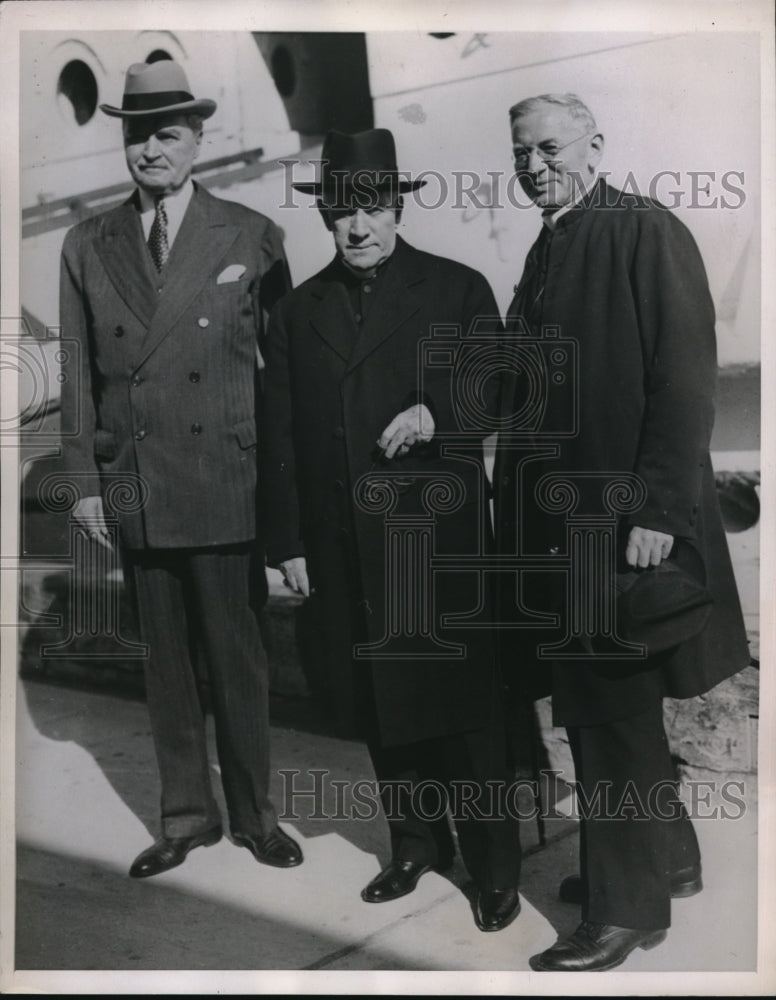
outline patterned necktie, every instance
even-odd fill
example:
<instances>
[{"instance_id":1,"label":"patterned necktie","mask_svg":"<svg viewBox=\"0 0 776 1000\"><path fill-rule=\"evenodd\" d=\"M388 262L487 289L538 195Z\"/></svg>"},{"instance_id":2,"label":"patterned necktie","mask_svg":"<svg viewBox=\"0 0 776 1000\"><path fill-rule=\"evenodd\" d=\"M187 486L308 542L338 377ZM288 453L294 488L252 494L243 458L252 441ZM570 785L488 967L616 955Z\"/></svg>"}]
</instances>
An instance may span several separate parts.
<instances>
[{"instance_id":1,"label":"patterned necktie","mask_svg":"<svg viewBox=\"0 0 776 1000\"><path fill-rule=\"evenodd\" d=\"M156 203L155 215L148 238L148 245L155 267L160 273L169 258L168 228L168 221L164 201L161 197Z\"/></svg>"}]
</instances>

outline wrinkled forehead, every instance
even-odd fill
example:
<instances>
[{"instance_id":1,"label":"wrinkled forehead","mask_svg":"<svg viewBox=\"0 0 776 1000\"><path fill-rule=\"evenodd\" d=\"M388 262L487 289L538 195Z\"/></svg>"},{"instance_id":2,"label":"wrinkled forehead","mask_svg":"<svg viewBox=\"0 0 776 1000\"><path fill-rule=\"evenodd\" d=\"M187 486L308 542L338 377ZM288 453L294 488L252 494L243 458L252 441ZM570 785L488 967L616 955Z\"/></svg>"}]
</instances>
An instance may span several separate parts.
<instances>
[{"instance_id":1,"label":"wrinkled forehead","mask_svg":"<svg viewBox=\"0 0 776 1000\"><path fill-rule=\"evenodd\" d=\"M585 131L583 123L575 119L566 108L549 105L541 106L518 117L512 123L512 138L517 143L538 143L550 140L565 140L581 134Z\"/></svg>"},{"instance_id":2,"label":"wrinkled forehead","mask_svg":"<svg viewBox=\"0 0 776 1000\"><path fill-rule=\"evenodd\" d=\"M123 119L123 133L125 143L132 144L145 141L152 135L167 128L183 128L193 132L189 119L185 114L175 113L145 116L134 119Z\"/></svg>"}]
</instances>

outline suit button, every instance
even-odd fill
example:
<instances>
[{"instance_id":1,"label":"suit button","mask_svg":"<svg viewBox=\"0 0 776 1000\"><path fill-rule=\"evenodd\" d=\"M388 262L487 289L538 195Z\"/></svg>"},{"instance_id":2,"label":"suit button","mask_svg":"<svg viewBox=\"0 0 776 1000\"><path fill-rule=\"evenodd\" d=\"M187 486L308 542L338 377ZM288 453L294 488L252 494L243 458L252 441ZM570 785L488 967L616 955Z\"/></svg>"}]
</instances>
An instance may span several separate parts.
<instances>
[{"instance_id":1,"label":"suit button","mask_svg":"<svg viewBox=\"0 0 776 1000\"><path fill-rule=\"evenodd\" d=\"M117 325L114 331L114 335L118 338L123 337L125 332L123 326Z\"/></svg>"},{"instance_id":2,"label":"suit button","mask_svg":"<svg viewBox=\"0 0 776 1000\"><path fill-rule=\"evenodd\" d=\"M557 546L552 546L549 550L549 554L552 555L558 555L559 553L559 547Z\"/></svg>"},{"instance_id":3,"label":"suit button","mask_svg":"<svg viewBox=\"0 0 776 1000\"><path fill-rule=\"evenodd\" d=\"M344 487L344 483L342 480L338 479L334 482L335 489L339 491L340 489L341 491Z\"/></svg>"},{"instance_id":4,"label":"suit button","mask_svg":"<svg viewBox=\"0 0 776 1000\"><path fill-rule=\"evenodd\" d=\"M133 387L137 387L141 385L142 380L139 376L135 375L131 380L131 384Z\"/></svg>"},{"instance_id":5,"label":"suit button","mask_svg":"<svg viewBox=\"0 0 776 1000\"><path fill-rule=\"evenodd\" d=\"M339 440L343 439L345 436L345 431L343 427L339 426L334 429L333 434L334 437Z\"/></svg>"},{"instance_id":6,"label":"suit button","mask_svg":"<svg viewBox=\"0 0 776 1000\"><path fill-rule=\"evenodd\" d=\"M189 375L189 381L193 383L198 383L200 380L200 373L197 371L192 371Z\"/></svg>"},{"instance_id":7,"label":"suit button","mask_svg":"<svg viewBox=\"0 0 776 1000\"><path fill-rule=\"evenodd\" d=\"M139 429L135 434L135 440L139 441L143 440L146 435L146 431L143 429Z\"/></svg>"},{"instance_id":8,"label":"suit button","mask_svg":"<svg viewBox=\"0 0 776 1000\"><path fill-rule=\"evenodd\" d=\"M362 286L364 292L366 293L370 293L372 289L372 286L366 283Z\"/></svg>"},{"instance_id":9,"label":"suit button","mask_svg":"<svg viewBox=\"0 0 776 1000\"><path fill-rule=\"evenodd\" d=\"M509 475L504 475L502 478L502 485L504 486L508 486L511 480Z\"/></svg>"},{"instance_id":10,"label":"suit button","mask_svg":"<svg viewBox=\"0 0 776 1000\"><path fill-rule=\"evenodd\" d=\"M209 326L209 319L205 317L201 317L197 320L199 328L205 328Z\"/></svg>"},{"instance_id":11,"label":"suit button","mask_svg":"<svg viewBox=\"0 0 776 1000\"><path fill-rule=\"evenodd\" d=\"M195 423L191 425L191 433L195 435L199 435L202 431L202 427L200 423Z\"/></svg>"}]
</instances>

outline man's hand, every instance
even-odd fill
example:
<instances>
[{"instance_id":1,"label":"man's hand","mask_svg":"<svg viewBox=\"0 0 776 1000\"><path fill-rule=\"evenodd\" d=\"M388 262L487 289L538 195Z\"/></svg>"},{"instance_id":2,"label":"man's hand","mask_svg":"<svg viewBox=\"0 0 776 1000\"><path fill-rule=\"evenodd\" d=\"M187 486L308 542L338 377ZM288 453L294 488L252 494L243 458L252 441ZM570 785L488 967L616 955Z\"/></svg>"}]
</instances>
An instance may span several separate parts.
<instances>
[{"instance_id":1,"label":"man's hand","mask_svg":"<svg viewBox=\"0 0 776 1000\"><path fill-rule=\"evenodd\" d=\"M674 536L659 531L643 528L636 526L631 529L626 549L626 561L631 566L645 568L650 565L659 565L670 553L674 540Z\"/></svg>"},{"instance_id":2,"label":"man's hand","mask_svg":"<svg viewBox=\"0 0 776 1000\"><path fill-rule=\"evenodd\" d=\"M385 458L391 459L397 454L402 455L406 454L411 446L417 442L426 443L432 439L435 431L435 424L430 412L424 404L416 404L396 416L385 429L377 442L378 446L384 451Z\"/></svg>"},{"instance_id":3,"label":"man's hand","mask_svg":"<svg viewBox=\"0 0 776 1000\"><path fill-rule=\"evenodd\" d=\"M310 589L306 566L306 561L305 557L295 557L279 564L279 568L283 576L285 585L294 591L300 593L306 597L310 597Z\"/></svg>"},{"instance_id":4,"label":"man's hand","mask_svg":"<svg viewBox=\"0 0 776 1000\"><path fill-rule=\"evenodd\" d=\"M100 496L91 496L79 500L72 512L72 517L88 532L89 537L104 547L113 549L105 522L102 499Z\"/></svg>"}]
</instances>

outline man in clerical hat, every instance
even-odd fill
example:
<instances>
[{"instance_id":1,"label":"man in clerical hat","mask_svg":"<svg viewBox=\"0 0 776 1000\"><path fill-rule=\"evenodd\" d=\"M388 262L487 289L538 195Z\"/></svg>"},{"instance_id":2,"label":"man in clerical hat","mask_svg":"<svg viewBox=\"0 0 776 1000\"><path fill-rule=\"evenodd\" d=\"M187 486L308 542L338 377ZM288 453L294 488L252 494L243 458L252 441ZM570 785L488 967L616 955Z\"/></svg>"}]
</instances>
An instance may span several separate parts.
<instances>
[{"instance_id":1,"label":"man in clerical hat","mask_svg":"<svg viewBox=\"0 0 776 1000\"><path fill-rule=\"evenodd\" d=\"M461 264L414 249L397 235L403 195L420 185L398 173L392 132L375 129L351 135L331 131L324 142L320 180L296 188L317 195L321 218L334 239L335 257L325 268L283 299L271 316L266 343L266 464L268 557L293 589L309 596L319 628L322 692L342 733L366 738L390 828L391 861L361 893L367 903L385 903L412 892L423 873L449 868L455 852L446 809L455 821L463 860L477 885L476 922L482 931L497 931L517 917L520 857L517 823L504 809L499 795L508 781L499 684L489 630L452 620L473 615L486 601L475 574L456 569L456 558L481 555L490 544L481 454L482 429L475 427L456 455L446 444L461 434L452 349L470 335L476 319L498 337L501 325L492 292L481 274ZM424 363L423 346L436 326L445 330L441 364ZM431 574L427 560L431 554L447 560L447 571ZM473 387L487 395L493 387L487 382Z\"/></svg>"},{"instance_id":2,"label":"man in clerical hat","mask_svg":"<svg viewBox=\"0 0 776 1000\"><path fill-rule=\"evenodd\" d=\"M216 843L222 836L221 819L212 790L197 672L203 671L215 720L219 762L233 839L265 863L285 868L302 862L300 848L279 827L269 795L268 667L256 615L266 596L262 534L256 506L257 349L267 313L290 285L279 231L268 218L234 203L215 198L190 178L201 143L204 120L217 109L213 100L194 100L182 67L168 60L129 66L122 107L101 106L104 113L122 119L126 161L137 188L123 205L75 225L64 241L61 272L61 323L64 335L80 343L80 366L67 369L62 407L80 420L80 435L65 441L65 460L83 496L74 513L96 544L111 548L110 524L117 522L126 579L136 594L141 639L147 644L146 692L161 781L162 836L136 859L129 872L134 877L152 876L180 864L194 847ZM139 497L137 505L125 502L133 489ZM111 497L124 500L113 510Z\"/></svg>"}]
</instances>

